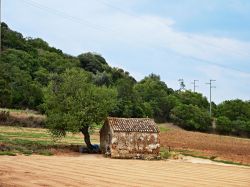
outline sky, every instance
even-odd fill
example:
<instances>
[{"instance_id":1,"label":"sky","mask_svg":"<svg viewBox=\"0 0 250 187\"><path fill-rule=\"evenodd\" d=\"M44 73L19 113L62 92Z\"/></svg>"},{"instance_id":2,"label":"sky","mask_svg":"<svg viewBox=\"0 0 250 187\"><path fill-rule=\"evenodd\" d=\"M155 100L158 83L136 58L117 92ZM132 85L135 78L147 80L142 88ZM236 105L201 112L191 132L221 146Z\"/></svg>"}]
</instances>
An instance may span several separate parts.
<instances>
[{"instance_id":1,"label":"sky","mask_svg":"<svg viewBox=\"0 0 250 187\"><path fill-rule=\"evenodd\" d=\"M44 0L2 0L1 13L1 19L8 24L11 29L22 33L24 37L41 38L49 43L49 45L63 50L63 52L76 56L89 51L101 54L111 66L122 68L127 71L139 81L151 73L157 74L170 88L179 89L178 79L183 78L187 89L193 89L192 80L198 80L196 91L209 98L209 87L207 83L210 79L214 79L212 93L212 100L217 103L231 99L237 99L250 100L250 0L125 0Z\"/></svg>"}]
</instances>

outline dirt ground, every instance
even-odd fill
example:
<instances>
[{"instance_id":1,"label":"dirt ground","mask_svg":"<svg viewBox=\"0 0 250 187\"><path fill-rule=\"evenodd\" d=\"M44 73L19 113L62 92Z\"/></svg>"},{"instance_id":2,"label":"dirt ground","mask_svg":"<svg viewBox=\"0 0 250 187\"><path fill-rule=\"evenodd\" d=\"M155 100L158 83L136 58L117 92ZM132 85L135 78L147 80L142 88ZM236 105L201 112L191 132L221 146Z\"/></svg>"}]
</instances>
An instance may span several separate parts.
<instances>
[{"instance_id":1,"label":"dirt ground","mask_svg":"<svg viewBox=\"0 0 250 187\"><path fill-rule=\"evenodd\" d=\"M134 186L250 186L250 171L249 167L229 165L220 165L195 162L197 163L191 163L184 160L151 161L135 160L126 160L105 158L99 155L64 156L38 156L40 155L24 156L14 156L16 157L6 156L1 156L0 163L0 186L3 187L27 186L25 187L48 186Z\"/></svg>"},{"instance_id":2,"label":"dirt ground","mask_svg":"<svg viewBox=\"0 0 250 187\"><path fill-rule=\"evenodd\" d=\"M179 128L172 128L173 125L165 124L170 130L161 133L160 138L161 146L163 147L180 150L191 150L197 152L197 155L204 156L211 156L215 157L215 160L224 160L243 163L246 164L250 164L250 139L240 138L230 136L226 136L196 132L186 131Z\"/></svg>"}]
</instances>

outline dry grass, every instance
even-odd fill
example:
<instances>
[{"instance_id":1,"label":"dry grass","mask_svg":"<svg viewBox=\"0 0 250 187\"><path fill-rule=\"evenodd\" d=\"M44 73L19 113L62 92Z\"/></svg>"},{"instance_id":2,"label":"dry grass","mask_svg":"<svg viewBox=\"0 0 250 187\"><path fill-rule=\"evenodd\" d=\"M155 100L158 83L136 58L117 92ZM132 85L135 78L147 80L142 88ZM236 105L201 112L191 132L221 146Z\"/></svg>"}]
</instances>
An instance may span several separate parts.
<instances>
[{"instance_id":1,"label":"dry grass","mask_svg":"<svg viewBox=\"0 0 250 187\"><path fill-rule=\"evenodd\" d=\"M7 112L6 119L0 119L1 126L2 125L16 126L29 127L38 127L40 128L45 126L44 120L45 122L46 116L44 115L42 115L35 111L29 110L22 110L10 109L0 108L0 113L4 111Z\"/></svg>"}]
</instances>

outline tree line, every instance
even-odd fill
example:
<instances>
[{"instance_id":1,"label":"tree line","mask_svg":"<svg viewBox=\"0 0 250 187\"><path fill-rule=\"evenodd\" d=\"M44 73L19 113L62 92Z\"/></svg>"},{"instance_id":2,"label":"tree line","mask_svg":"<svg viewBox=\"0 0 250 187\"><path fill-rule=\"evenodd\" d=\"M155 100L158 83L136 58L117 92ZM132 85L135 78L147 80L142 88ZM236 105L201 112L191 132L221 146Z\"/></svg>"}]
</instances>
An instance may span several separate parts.
<instances>
[{"instance_id":1,"label":"tree line","mask_svg":"<svg viewBox=\"0 0 250 187\"><path fill-rule=\"evenodd\" d=\"M217 105L213 102L213 119L209 115L209 102L202 94L189 91L174 90L168 87L166 83L162 81L158 75L151 74L138 82L127 72L122 69L109 66L105 59L99 54L90 52L81 54L76 57L64 53L59 49L49 46L49 44L40 38L24 38L21 33L11 30L6 23L1 22L1 51L0 74L0 107L9 108L26 108L38 110L48 116L47 121L48 126L52 131L54 135L63 136L67 131L76 132L80 131L87 137L90 128L102 122L106 116L127 117L145 117L154 118L156 122L162 122L171 121L180 126L188 130L195 130L208 132L212 130L212 124L215 118L217 132L225 134L245 135L249 136L250 130L250 101L232 100L223 102Z\"/></svg>"}]
</instances>

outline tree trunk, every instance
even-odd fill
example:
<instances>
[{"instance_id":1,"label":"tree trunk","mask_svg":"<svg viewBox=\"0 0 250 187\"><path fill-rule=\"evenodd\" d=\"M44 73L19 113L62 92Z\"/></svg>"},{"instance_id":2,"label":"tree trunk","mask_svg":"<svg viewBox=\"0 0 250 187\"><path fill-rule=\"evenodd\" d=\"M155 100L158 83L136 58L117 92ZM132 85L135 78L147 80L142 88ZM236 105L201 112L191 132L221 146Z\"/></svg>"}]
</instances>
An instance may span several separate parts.
<instances>
[{"instance_id":1,"label":"tree trunk","mask_svg":"<svg viewBox=\"0 0 250 187\"><path fill-rule=\"evenodd\" d=\"M87 126L83 128L82 127L81 131L84 136L84 140L86 144L88 149L91 151L92 151L94 147L93 147L92 143L91 145L90 136L88 130L89 127Z\"/></svg>"}]
</instances>

